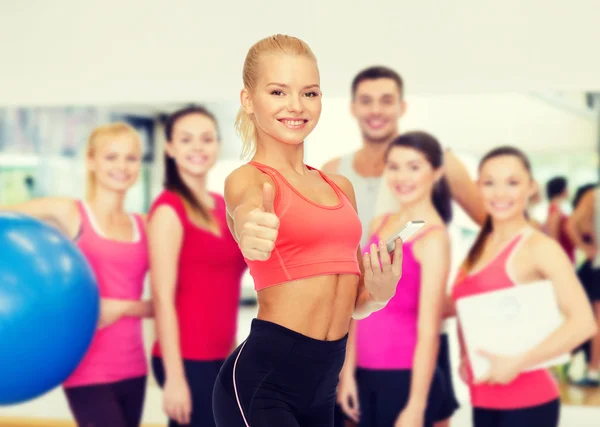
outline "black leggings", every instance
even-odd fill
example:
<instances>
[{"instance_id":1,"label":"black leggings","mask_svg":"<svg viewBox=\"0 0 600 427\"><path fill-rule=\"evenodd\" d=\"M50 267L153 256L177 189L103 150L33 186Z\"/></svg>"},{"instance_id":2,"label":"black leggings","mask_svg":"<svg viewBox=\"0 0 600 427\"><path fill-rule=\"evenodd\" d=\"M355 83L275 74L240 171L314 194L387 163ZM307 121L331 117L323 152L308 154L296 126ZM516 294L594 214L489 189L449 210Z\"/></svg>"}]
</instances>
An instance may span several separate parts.
<instances>
[{"instance_id":1,"label":"black leggings","mask_svg":"<svg viewBox=\"0 0 600 427\"><path fill-rule=\"evenodd\" d=\"M141 421L146 387L146 376L109 383L64 388L65 393L68 403L78 425L82 427L138 427Z\"/></svg>"},{"instance_id":2,"label":"black leggings","mask_svg":"<svg viewBox=\"0 0 600 427\"><path fill-rule=\"evenodd\" d=\"M224 364L215 384L213 399L213 408L217 427L333 427L333 411L339 374L344 362L347 337L333 341L323 341L310 338L271 322L254 319L248 339L230 356Z\"/></svg>"},{"instance_id":3,"label":"black leggings","mask_svg":"<svg viewBox=\"0 0 600 427\"><path fill-rule=\"evenodd\" d=\"M411 379L412 374L411 370L372 370L359 368L356 372L356 378L359 396L360 418L359 427L392 427L407 403L410 395ZM440 369L436 368L432 380L424 417L424 427L431 427L438 419L438 415L446 397L446 384Z\"/></svg>"},{"instance_id":4,"label":"black leggings","mask_svg":"<svg viewBox=\"0 0 600 427\"><path fill-rule=\"evenodd\" d=\"M440 344L437 363L437 367L440 371L441 375L443 379L442 383L444 387L444 393L440 396L441 400L439 407L438 413L435 416L435 421L442 421L450 418L456 411L460 407L454 391L451 368L449 343L447 334L443 333L440 337ZM345 427L347 418L338 404L335 408L335 427ZM398 402L394 402L392 407L397 410Z\"/></svg>"},{"instance_id":5,"label":"black leggings","mask_svg":"<svg viewBox=\"0 0 600 427\"><path fill-rule=\"evenodd\" d=\"M438 355L437 366L441 373L442 374L445 393L438 413L436 417L436 421L441 421L449 419L456 411L460 406L455 394L453 383L450 355L450 349L448 335L444 332L440 337L440 343Z\"/></svg>"},{"instance_id":6,"label":"black leggings","mask_svg":"<svg viewBox=\"0 0 600 427\"><path fill-rule=\"evenodd\" d=\"M511 410L502 410L478 408L473 408L473 427L480 427L557 427L559 422L560 403L557 399L548 403L536 406Z\"/></svg>"},{"instance_id":7,"label":"black leggings","mask_svg":"<svg viewBox=\"0 0 600 427\"><path fill-rule=\"evenodd\" d=\"M203 361L187 360L183 360L185 374L190 390L192 402L192 408L190 420L190 424L184 425L187 427L214 427L215 425L212 408L212 395L214 384L224 360L212 361ZM165 373L162 358L157 357L153 357L152 362L153 371L158 384L163 388L165 380ZM169 420L169 427L178 427L182 425L173 420Z\"/></svg>"}]
</instances>

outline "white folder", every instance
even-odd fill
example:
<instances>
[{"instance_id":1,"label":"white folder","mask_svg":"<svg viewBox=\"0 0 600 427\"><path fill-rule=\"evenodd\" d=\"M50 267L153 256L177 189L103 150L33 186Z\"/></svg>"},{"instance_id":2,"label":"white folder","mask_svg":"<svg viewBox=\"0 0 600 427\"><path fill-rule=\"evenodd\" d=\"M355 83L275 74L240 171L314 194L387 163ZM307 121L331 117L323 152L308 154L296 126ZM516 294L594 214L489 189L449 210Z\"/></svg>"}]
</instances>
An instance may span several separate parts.
<instances>
[{"instance_id":1,"label":"white folder","mask_svg":"<svg viewBox=\"0 0 600 427\"><path fill-rule=\"evenodd\" d=\"M457 301L457 311L467 352L475 379L480 378L486 374L489 368L489 361L477 353L478 349L500 355L515 355L524 353L541 343L565 321L558 306L554 289L550 281L544 280L463 298ZM531 370L564 364L571 358L568 352L529 369Z\"/></svg>"}]
</instances>

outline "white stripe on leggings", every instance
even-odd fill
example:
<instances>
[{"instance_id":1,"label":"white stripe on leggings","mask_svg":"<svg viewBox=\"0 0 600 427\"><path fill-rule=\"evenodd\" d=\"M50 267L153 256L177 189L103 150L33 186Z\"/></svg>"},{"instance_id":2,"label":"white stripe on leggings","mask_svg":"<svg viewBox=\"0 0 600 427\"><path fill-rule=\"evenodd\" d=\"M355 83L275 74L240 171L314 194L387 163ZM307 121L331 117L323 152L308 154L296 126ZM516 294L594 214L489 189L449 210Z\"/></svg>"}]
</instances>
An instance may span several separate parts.
<instances>
[{"instance_id":1,"label":"white stripe on leggings","mask_svg":"<svg viewBox=\"0 0 600 427\"><path fill-rule=\"evenodd\" d=\"M246 427L250 427L248 422L245 417L240 401L237 389L236 379L235 379L237 363L241 353L246 343L247 342L244 342L235 360L233 370L233 379L234 391L235 393L238 406Z\"/></svg>"}]
</instances>

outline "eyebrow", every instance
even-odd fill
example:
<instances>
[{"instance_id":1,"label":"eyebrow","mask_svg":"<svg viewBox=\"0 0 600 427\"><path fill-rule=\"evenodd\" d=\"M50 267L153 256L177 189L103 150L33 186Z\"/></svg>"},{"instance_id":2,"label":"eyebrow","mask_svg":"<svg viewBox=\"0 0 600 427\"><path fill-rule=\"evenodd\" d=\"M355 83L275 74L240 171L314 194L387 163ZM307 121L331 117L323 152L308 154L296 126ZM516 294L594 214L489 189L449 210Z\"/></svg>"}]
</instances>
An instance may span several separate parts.
<instances>
[{"instance_id":1,"label":"eyebrow","mask_svg":"<svg viewBox=\"0 0 600 427\"><path fill-rule=\"evenodd\" d=\"M392 93L384 93L377 96L378 95L367 94L369 93L366 93L362 94L358 94L357 97L360 98L378 98L376 97L385 98L389 98L394 97L394 94Z\"/></svg>"},{"instance_id":2,"label":"eyebrow","mask_svg":"<svg viewBox=\"0 0 600 427\"><path fill-rule=\"evenodd\" d=\"M272 85L284 88L289 88L289 86L282 83L272 82L266 85L268 86L272 86ZM319 88L321 87L317 84L314 84L306 86L302 89L304 90L312 88Z\"/></svg>"},{"instance_id":3,"label":"eyebrow","mask_svg":"<svg viewBox=\"0 0 600 427\"><path fill-rule=\"evenodd\" d=\"M180 129L178 132L185 135L186 136L194 136L194 133L184 129ZM200 133L201 136L211 136L216 132L209 130L207 130Z\"/></svg>"}]
</instances>

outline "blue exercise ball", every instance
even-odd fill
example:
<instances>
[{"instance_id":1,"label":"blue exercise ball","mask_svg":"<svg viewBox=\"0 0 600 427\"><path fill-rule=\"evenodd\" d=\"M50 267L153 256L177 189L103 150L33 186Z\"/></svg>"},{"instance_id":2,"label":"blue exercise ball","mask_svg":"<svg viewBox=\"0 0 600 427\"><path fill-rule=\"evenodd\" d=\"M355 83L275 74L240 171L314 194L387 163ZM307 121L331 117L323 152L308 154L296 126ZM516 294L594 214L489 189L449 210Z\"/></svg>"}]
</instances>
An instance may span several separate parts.
<instances>
[{"instance_id":1,"label":"blue exercise ball","mask_svg":"<svg viewBox=\"0 0 600 427\"><path fill-rule=\"evenodd\" d=\"M0 405L19 403L38 397L59 385L72 373L84 356L92 341L98 323L100 299L96 279L87 261L76 245L56 229L40 221L24 215L5 212L0 212Z\"/></svg>"}]
</instances>

